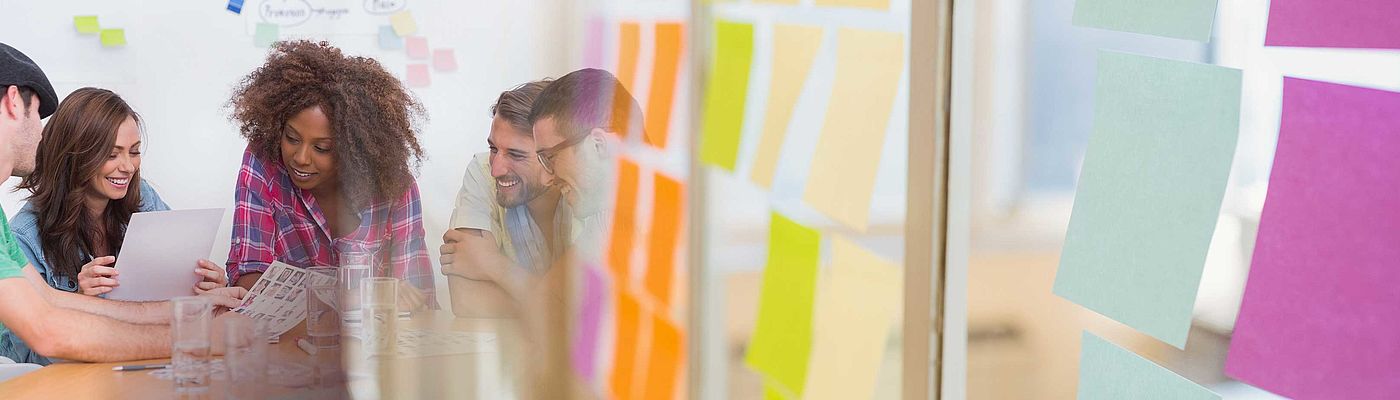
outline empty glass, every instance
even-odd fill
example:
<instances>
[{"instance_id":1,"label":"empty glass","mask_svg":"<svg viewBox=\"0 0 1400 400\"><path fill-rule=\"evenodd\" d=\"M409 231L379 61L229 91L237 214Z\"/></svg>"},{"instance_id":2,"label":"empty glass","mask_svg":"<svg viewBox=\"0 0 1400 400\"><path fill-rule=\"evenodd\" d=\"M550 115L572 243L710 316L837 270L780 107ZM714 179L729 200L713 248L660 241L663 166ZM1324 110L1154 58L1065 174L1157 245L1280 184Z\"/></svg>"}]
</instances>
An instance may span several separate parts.
<instances>
[{"instance_id":1,"label":"empty glass","mask_svg":"<svg viewBox=\"0 0 1400 400\"><path fill-rule=\"evenodd\" d=\"M268 356L267 338L271 333L266 321L253 319L240 314L230 313L231 315L224 317L225 365L225 380L229 383L228 399L254 399L261 398L259 388L267 382Z\"/></svg>"},{"instance_id":2,"label":"empty glass","mask_svg":"<svg viewBox=\"0 0 1400 400\"><path fill-rule=\"evenodd\" d=\"M173 311L172 328L172 374L177 393L207 393L210 379L208 365L210 353L210 323L212 307L208 300L200 297L188 296L171 299Z\"/></svg>"},{"instance_id":3,"label":"empty glass","mask_svg":"<svg viewBox=\"0 0 1400 400\"><path fill-rule=\"evenodd\" d=\"M396 347L397 297L398 279L386 277L374 277L363 280L363 298L362 298L364 341L366 352L371 355L386 355L393 354Z\"/></svg>"}]
</instances>

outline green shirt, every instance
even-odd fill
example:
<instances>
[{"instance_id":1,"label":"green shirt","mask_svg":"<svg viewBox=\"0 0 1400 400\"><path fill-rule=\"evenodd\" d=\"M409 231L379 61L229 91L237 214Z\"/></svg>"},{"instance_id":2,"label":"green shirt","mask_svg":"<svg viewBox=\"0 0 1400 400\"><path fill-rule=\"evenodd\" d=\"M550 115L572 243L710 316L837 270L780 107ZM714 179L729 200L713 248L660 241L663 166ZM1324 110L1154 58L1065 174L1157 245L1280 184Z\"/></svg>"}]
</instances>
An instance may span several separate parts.
<instances>
[{"instance_id":1,"label":"green shirt","mask_svg":"<svg viewBox=\"0 0 1400 400\"><path fill-rule=\"evenodd\" d=\"M4 218L0 218L0 279L17 278L22 276L22 269L28 262L27 258L19 246L17 241L11 230L8 222ZM0 207L0 215L4 215L3 207Z\"/></svg>"}]
</instances>

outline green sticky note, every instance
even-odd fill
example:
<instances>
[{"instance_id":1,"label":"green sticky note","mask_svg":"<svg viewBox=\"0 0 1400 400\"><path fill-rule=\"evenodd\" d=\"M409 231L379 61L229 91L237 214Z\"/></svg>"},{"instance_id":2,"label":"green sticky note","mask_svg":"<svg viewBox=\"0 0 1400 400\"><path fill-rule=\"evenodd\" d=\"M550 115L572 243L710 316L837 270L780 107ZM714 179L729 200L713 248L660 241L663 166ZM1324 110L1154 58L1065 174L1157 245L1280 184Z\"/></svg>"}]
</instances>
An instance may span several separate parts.
<instances>
[{"instance_id":1,"label":"green sticky note","mask_svg":"<svg viewBox=\"0 0 1400 400\"><path fill-rule=\"evenodd\" d=\"M1146 359L1088 332L1083 332L1077 400L1112 400L1127 399L1150 400L1218 400L1221 396Z\"/></svg>"},{"instance_id":2,"label":"green sticky note","mask_svg":"<svg viewBox=\"0 0 1400 400\"><path fill-rule=\"evenodd\" d=\"M255 46L265 48L270 46L279 40L280 32L280 28L277 24L263 23L259 23L256 28L254 42Z\"/></svg>"},{"instance_id":3,"label":"green sticky note","mask_svg":"<svg viewBox=\"0 0 1400 400\"><path fill-rule=\"evenodd\" d=\"M88 34L96 34L100 32L99 22L97 16L75 16L73 19L75 28L79 33Z\"/></svg>"},{"instance_id":4,"label":"green sticky note","mask_svg":"<svg viewBox=\"0 0 1400 400\"><path fill-rule=\"evenodd\" d=\"M1241 70L1106 51L1099 52L1094 127L1087 147L1054 287L1054 293L1179 348L1184 348L1197 290L1235 152L1239 123Z\"/></svg>"},{"instance_id":5,"label":"green sticky note","mask_svg":"<svg viewBox=\"0 0 1400 400\"><path fill-rule=\"evenodd\" d=\"M1098 28L1206 42L1210 39L1217 6L1217 0L1077 0L1073 14L1073 25Z\"/></svg>"},{"instance_id":6,"label":"green sticky note","mask_svg":"<svg viewBox=\"0 0 1400 400\"><path fill-rule=\"evenodd\" d=\"M817 231L800 225L774 212L770 228L769 252L762 283L758 316L745 359L746 365L768 377L766 382L777 385L800 398L805 381L812 340L812 322L821 234Z\"/></svg>"},{"instance_id":7,"label":"green sticky note","mask_svg":"<svg viewBox=\"0 0 1400 400\"><path fill-rule=\"evenodd\" d=\"M737 162L753 52L753 25L744 23L716 22L715 29L714 55L711 61L711 75L705 95L700 160L733 172Z\"/></svg>"},{"instance_id":8,"label":"green sticky note","mask_svg":"<svg viewBox=\"0 0 1400 400\"><path fill-rule=\"evenodd\" d=\"M100 38L102 46L107 47L112 47L125 46L127 43L124 34L124 29L102 29L100 32Z\"/></svg>"}]
</instances>

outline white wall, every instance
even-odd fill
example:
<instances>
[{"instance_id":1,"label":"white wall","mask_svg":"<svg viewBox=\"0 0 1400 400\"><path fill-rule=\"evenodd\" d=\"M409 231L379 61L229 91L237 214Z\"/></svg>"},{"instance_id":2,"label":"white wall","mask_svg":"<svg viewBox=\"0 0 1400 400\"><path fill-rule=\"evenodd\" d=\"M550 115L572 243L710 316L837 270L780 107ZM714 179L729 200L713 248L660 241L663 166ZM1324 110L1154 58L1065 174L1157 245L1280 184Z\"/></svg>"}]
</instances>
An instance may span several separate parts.
<instances>
[{"instance_id":1,"label":"white wall","mask_svg":"<svg viewBox=\"0 0 1400 400\"><path fill-rule=\"evenodd\" d=\"M266 49L255 47L247 25L259 0L246 0L243 16L225 10L225 1L151 0L139 2L89 0L54 2L48 1L0 0L0 14L6 17L0 28L0 41L24 51L44 69L61 97L82 86L97 86L117 91L145 118L146 130L143 176L157 185L163 198L175 208L227 207L227 212L211 259L219 263L226 260L235 176L245 144L224 109L234 83L262 63ZM488 108L499 92L526 81L568 72L560 2L512 1L406 1L430 47L455 47L459 68L456 72L432 73L432 86L413 90L426 107L430 120L422 126L421 138L428 154L418 174L429 246L437 270L436 255L464 169L472 154L486 150L485 140L489 127ZM326 39L350 53L376 58L401 78L408 60L402 50L379 50L376 35L364 33L321 34L316 32L375 32L378 24L388 24L388 17L367 15L360 0L308 0L312 8L345 8L353 14L338 21L311 23L283 30L283 37L314 37ZM73 15L97 15L103 27L125 28L128 45L121 48L102 48L96 35L79 35L72 26ZM24 196L4 190L0 202L11 216L17 210ZM446 294L445 280L439 274L438 289Z\"/></svg>"}]
</instances>

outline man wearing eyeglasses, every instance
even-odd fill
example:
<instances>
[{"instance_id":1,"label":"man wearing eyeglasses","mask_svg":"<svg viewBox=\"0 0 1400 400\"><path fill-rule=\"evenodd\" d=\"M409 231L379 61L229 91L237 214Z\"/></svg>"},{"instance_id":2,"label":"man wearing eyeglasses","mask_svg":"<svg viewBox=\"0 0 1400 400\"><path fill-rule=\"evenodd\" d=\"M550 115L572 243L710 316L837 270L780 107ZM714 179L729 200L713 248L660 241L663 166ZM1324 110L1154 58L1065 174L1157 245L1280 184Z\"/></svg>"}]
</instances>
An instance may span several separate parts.
<instances>
[{"instance_id":1,"label":"man wearing eyeglasses","mask_svg":"<svg viewBox=\"0 0 1400 400\"><path fill-rule=\"evenodd\" d=\"M559 188L574 217L576 235L572 249L584 260L598 260L602 249L603 229L611 210L611 195L614 189L614 175L621 138L641 136L642 114L638 103L611 73L597 69L582 69L559 78L542 92L534 104L529 119L533 127L539 160L548 179Z\"/></svg>"},{"instance_id":2,"label":"man wearing eyeglasses","mask_svg":"<svg viewBox=\"0 0 1400 400\"><path fill-rule=\"evenodd\" d=\"M488 139L489 152L475 155L466 172L441 249L442 274L447 275L454 313L461 317L498 317L511 315L533 278L548 269L552 260L567 239L567 220L558 189L545 185L528 116L536 96L551 82L542 80L524 84L501 94L491 108L492 124Z\"/></svg>"}]
</instances>

